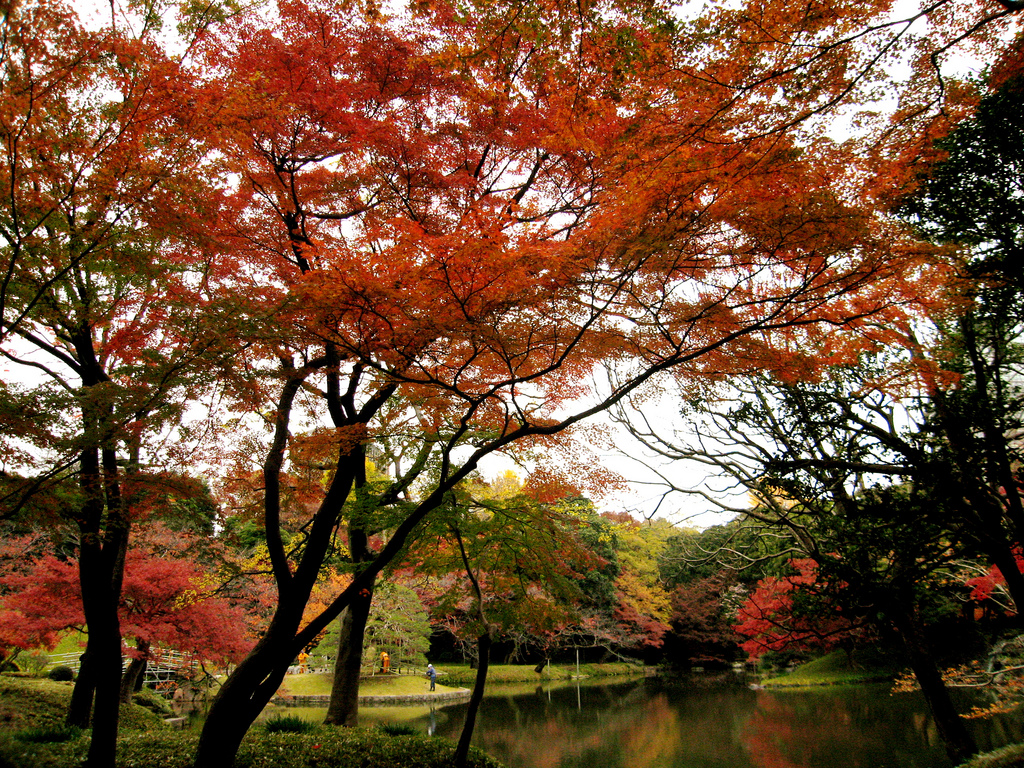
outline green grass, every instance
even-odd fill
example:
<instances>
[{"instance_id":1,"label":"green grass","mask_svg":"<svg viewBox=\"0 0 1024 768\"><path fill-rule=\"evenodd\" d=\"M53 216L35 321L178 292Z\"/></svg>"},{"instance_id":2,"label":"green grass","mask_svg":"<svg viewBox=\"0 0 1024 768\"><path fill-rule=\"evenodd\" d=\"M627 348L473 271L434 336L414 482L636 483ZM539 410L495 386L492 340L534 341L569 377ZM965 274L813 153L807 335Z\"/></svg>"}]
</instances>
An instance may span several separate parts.
<instances>
[{"instance_id":1,"label":"green grass","mask_svg":"<svg viewBox=\"0 0 1024 768\"><path fill-rule=\"evenodd\" d=\"M454 743L430 737L409 735L393 736L376 729L346 729L324 726L307 733L268 733L254 728L243 742L233 768L449 768L454 750ZM149 738L131 737L124 740L119 747L117 768L191 768L196 736L187 732L156 734ZM470 753L469 768L501 768L500 764L474 748Z\"/></svg>"},{"instance_id":2,"label":"green grass","mask_svg":"<svg viewBox=\"0 0 1024 768\"><path fill-rule=\"evenodd\" d=\"M867 649L855 651L852 660L844 651L836 651L827 655L800 665L792 672L762 681L765 687L813 686L820 685L851 684L892 680L899 672L898 666L888 657Z\"/></svg>"},{"instance_id":3,"label":"green grass","mask_svg":"<svg viewBox=\"0 0 1024 768\"><path fill-rule=\"evenodd\" d=\"M58 727L63 724L72 687L71 683L56 682L45 679L25 679L2 675L0 679L0 730L15 731L31 728L41 728Z\"/></svg>"},{"instance_id":4,"label":"green grass","mask_svg":"<svg viewBox=\"0 0 1024 768\"><path fill-rule=\"evenodd\" d=\"M415 675L402 675L389 678L376 678L365 679L360 682L360 694L372 696L379 695L413 695L429 693L429 682L426 678ZM314 695L330 695L332 679L330 674L314 674L288 675L279 690L279 695L291 696ZM445 686L438 683L435 688L437 693L457 690L457 688Z\"/></svg>"},{"instance_id":5,"label":"green grass","mask_svg":"<svg viewBox=\"0 0 1024 768\"><path fill-rule=\"evenodd\" d=\"M84 652L84 645L86 641L86 633L74 630L63 635L57 645L52 651L48 652L51 656L74 653L79 655Z\"/></svg>"},{"instance_id":6,"label":"green grass","mask_svg":"<svg viewBox=\"0 0 1024 768\"><path fill-rule=\"evenodd\" d=\"M317 728L317 724L296 715L280 713L269 718L262 723L262 727L269 733L305 733L313 731Z\"/></svg>"},{"instance_id":7,"label":"green grass","mask_svg":"<svg viewBox=\"0 0 1024 768\"><path fill-rule=\"evenodd\" d=\"M255 727L244 740L234 763L234 768L449 768L455 746L453 742L425 736L388 734L378 729L353 729L318 726L305 733L270 733ZM198 738L195 732L160 731L149 733L124 733L119 741L116 768L191 768ZM0 764L6 768L78 768L88 749L88 736L61 743L29 743L16 740L0 731ZM469 768L502 768L500 764L474 748L470 753Z\"/></svg>"},{"instance_id":8,"label":"green grass","mask_svg":"<svg viewBox=\"0 0 1024 768\"><path fill-rule=\"evenodd\" d=\"M542 673L535 672L535 665L489 665L487 683L529 682L570 679L577 675L576 665L548 665ZM360 684L360 695L414 695L428 692L429 684L426 678L418 675L396 675L387 677L379 676L363 679ZM330 695L332 677L328 674L287 675L278 693L291 696L312 695ZM464 664L450 664L437 667L439 676L435 692L455 691L459 688L473 687L477 671ZM643 674L643 668L636 665L624 663L579 665L579 675L586 677L625 676Z\"/></svg>"},{"instance_id":9,"label":"green grass","mask_svg":"<svg viewBox=\"0 0 1024 768\"><path fill-rule=\"evenodd\" d=\"M540 680L560 680L571 679L577 675L577 665L558 664L545 666L543 673L535 673L535 665L490 665L488 669L487 683L534 682ZM642 666L625 663L609 663L605 664L580 664L579 675L585 677L632 676L645 674ZM471 687L475 681L476 671L467 665L445 665L436 667L446 684L467 687Z\"/></svg>"},{"instance_id":10,"label":"green grass","mask_svg":"<svg viewBox=\"0 0 1024 768\"><path fill-rule=\"evenodd\" d=\"M0 765L4 768L72 768L80 764L88 750L89 737L87 732L75 733L64 728L64 720L72 688L72 683L52 681L44 678L22 678L0 675ZM144 708L134 704L121 708L121 734L154 734L167 728L161 717Z\"/></svg>"},{"instance_id":11,"label":"green grass","mask_svg":"<svg viewBox=\"0 0 1024 768\"><path fill-rule=\"evenodd\" d=\"M2 675L0 679L0 731L17 732L30 729L61 728L63 724L72 689L72 683L52 681L44 678L21 678ZM134 704L122 707L120 718L122 730L131 731L149 731L166 727L162 717L144 707Z\"/></svg>"},{"instance_id":12,"label":"green grass","mask_svg":"<svg viewBox=\"0 0 1024 768\"><path fill-rule=\"evenodd\" d=\"M56 743L74 740L82 736L82 730L75 727L63 726L35 727L21 730L16 733L14 738L21 741L37 743Z\"/></svg>"}]
</instances>

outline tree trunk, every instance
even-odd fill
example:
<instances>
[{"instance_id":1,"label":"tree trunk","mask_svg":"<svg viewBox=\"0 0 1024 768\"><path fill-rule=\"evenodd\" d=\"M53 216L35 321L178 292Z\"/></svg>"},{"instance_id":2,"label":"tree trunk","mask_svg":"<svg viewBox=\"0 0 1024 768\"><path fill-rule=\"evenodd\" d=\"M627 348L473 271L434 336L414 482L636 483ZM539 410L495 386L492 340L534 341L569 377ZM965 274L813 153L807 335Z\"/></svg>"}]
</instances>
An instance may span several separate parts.
<instances>
[{"instance_id":1,"label":"tree trunk","mask_svg":"<svg viewBox=\"0 0 1024 768\"><path fill-rule=\"evenodd\" d=\"M212 703L200 735L194 764L196 768L227 768L232 765L241 742L249 728L279 688L294 656L292 643L298 623L297 619L286 626L279 620L272 621L267 631L247 658L241 662L222 685Z\"/></svg>"},{"instance_id":2,"label":"tree trunk","mask_svg":"<svg viewBox=\"0 0 1024 768\"><path fill-rule=\"evenodd\" d=\"M939 733L946 747L947 752L954 765L959 765L977 752L977 746L952 702L939 670L927 648L919 628L911 617L904 615L894 617L893 622L906 650L911 667L934 718Z\"/></svg>"},{"instance_id":3,"label":"tree trunk","mask_svg":"<svg viewBox=\"0 0 1024 768\"><path fill-rule=\"evenodd\" d=\"M113 768L115 759L119 716L122 663L120 626L118 613L129 530L121 503L117 459L113 449L92 447L82 451L80 484L86 496L79 522L81 534L79 554L79 576L84 617L89 631L83 662L85 675L80 674L80 694L73 695L67 718L69 724L79 725L90 697L92 701L91 730L92 734L86 765L92 768ZM83 416L88 420L90 415L86 409Z\"/></svg>"},{"instance_id":4,"label":"tree trunk","mask_svg":"<svg viewBox=\"0 0 1024 768\"><path fill-rule=\"evenodd\" d=\"M2 659L0 659L0 675L12 668L17 657L20 653L22 649L18 648L14 648L7 651L5 651Z\"/></svg>"},{"instance_id":5,"label":"tree trunk","mask_svg":"<svg viewBox=\"0 0 1024 768\"><path fill-rule=\"evenodd\" d=\"M133 693L139 689L141 680L147 666L146 658L151 645L148 642L138 640L136 646L141 655L132 659L122 676L120 690L120 699L122 704L131 704Z\"/></svg>"},{"instance_id":6,"label":"tree trunk","mask_svg":"<svg viewBox=\"0 0 1024 768\"><path fill-rule=\"evenodd\" d=\"M993 562L997 566L1005 581L1007 590L1017 609L1016 613L1020 616L1024 605L1024 577L1019 568L1013 552L1009 544L995 549L990 549L989 554Z\"/></svg>"},{"instance_id":7,"label":"tree trunk","mask_svg":"<svg viewBox=\"0 0 1024 768\"><path fill-rule=\"evenodd\" d=\"M465 721L454 756L454 768L465 768L478 712L483 699L489 662L490 651L492 643L492 634L489 628L478 639L478 666L473 689L467 710Z\"/></svg>"},{"instance_id":8,"label":"tree trunk","mask_svg":"<svg viewBox=\"0 0 1024 768\"><path fill-rule=\"evenodd\" d=\"M115 762L120 704L120 688L122 661L121 648L121 639L115 611L113 613L115 620L108 623L98 640L99 650L90 746L86 764L90 768L113 768ZM96 631L90 623L90 638Z\"/></svg>"},{"instance_id":9,"label":"tree trunk","mask_svg":"<svg viewBox=\"0 0 1024 768\"><path fill-rule=\"evenodd\" d=\"M90 723L95 689L95 666L87 646L80 658L79 670L74 683L65 722L68 727L87 729Z\"/></svg>"},{"instance_id":10,"label":"tree trunk","mask_svg":"<svg viewBox=\"0 0 1024 768\"><path fill-rule=\"evenodd\" d=\"M112 768L115 757L120 705L120 690L122 667L121 638L118 613L119 589L115 594L102 573L94 580L85 576L93 559L82 554L82 590L86 621L89 629L87 652L93 695L91 726L92 735L86 764L92 768ZM92 592L91 599L87 601L85 595ZM107 582L98 584L94 581Z\"/></svg>"},{"instance_id":11,"label":"tree trunk","mask_svg":"<svg viewBox=\"0 0 1024 768\"><path fill-rule=\"evenodd\" d=\"M331 694L324 724L352 727L358 725L358 708L359 682L365 635L365 630L371 606L373 586L362 592L341 614L338 651L334 669Z\"/></svg>"}]
</instances>

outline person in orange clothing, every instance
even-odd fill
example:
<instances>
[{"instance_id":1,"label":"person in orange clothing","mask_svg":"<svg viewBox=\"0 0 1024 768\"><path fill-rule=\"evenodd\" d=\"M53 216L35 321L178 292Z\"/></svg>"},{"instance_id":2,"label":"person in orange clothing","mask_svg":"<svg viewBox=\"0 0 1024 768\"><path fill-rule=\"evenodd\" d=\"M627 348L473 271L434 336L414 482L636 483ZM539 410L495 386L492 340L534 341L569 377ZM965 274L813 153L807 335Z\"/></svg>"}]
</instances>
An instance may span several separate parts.
<instances>
[{"instance_id":1,"label":"person in orange clothing","mask_svg":"<svg viewBox=\"0 0 1024 768\"><path fill-rule=\"evenodd\" d=\"M390 659L389 654L385 651L381 651L381 670L383 674L388 674L390 669Z\"/></svg>"}]
</instances>

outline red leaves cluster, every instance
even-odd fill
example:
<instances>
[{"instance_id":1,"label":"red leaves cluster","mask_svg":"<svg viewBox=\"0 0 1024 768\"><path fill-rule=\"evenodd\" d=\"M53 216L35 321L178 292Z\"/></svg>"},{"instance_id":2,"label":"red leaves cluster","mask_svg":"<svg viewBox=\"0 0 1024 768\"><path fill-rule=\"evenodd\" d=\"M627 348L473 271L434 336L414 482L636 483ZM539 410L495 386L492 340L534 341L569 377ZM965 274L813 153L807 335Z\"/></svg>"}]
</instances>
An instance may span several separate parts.
<instances>
[{"instance_id":1,"label":"red leaves cluster","mask_svg":"<svg viewBox=\"0 0 1024 768\"><path fill-rule=\"evenodd\" d=\"M132 550L128 553L119 614L122 634L152 647L155 656L161 646L190 653L201 659L221 663L238 662L248 651L252 643L245 633L245 620L240 610L227 601L212 594L207 577L195 563L187 560L150 555L138 550ZM26 648L42 645L53 648L62 632L72 628L84 629L85 621L82 605L77 563L47 555L36 560L27 572L5 577L2 584L11 591L4 600L0 620L0 642L7 646Z\"/></svg>"},{"instance_id":2,"label":"red leaves cluster","mask_svg":"<svg viewBox=\"0 0 1024 768\"><path fill-rule=\"evenodd\" d=\"M817 567L812 559L791 559L790 564L795 573L782 577L768 577L759 581L757 587L738 610L736 631L748 639L740 645L752 658L757 658L769 651L817 648L829 650L861 634L858 625L833 608L823 605L812 611L796 609L794 598L801 590L809 594L818 582Z\"/></svg>"},{"instance_id":3,"label":"red leaves cluster","mask_svg":"<svg viewBox=\"0 0 1024 768\"><path fill-rule=\"evenodd\" d=\"M990 565L985 575L966 580L965 585L971 588L970 598L980 603L991 598L1006 585L1006 580L998 566ZM1015 550L1014 555L1018 568L1024 572L1024 553L1019 547Z\"/></svg>"}]
</instances>

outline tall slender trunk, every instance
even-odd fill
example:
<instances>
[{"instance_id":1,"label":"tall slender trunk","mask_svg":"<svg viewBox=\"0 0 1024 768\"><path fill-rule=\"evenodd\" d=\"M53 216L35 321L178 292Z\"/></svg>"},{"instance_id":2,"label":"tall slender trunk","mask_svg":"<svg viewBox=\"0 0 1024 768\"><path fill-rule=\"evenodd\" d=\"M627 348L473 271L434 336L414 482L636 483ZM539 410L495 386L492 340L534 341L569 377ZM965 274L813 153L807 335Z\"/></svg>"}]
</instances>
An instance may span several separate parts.
<instances>
[{"instance_id":1,"label":"tall slender trunk","mask_svg":"<svg viewBox=\"0 0 1024 768\"><path fill-rule=\"evenodd\" d=\"M324 724L352 727L358 725L358 711L359 681L365 636L365 630L371 606L373 592L372 587L363 591L341 614L338 651L334 669L331 694Z\"/></svg>"},{"instance_id":2,"label":"tall slender trunk","mask_svg":"<svg viewBox=\"0 0 1024 768\"><path fill-rule=\"evenodd\" d=\"M455 768L465 768L475 726L476 718L483 699L489 663L490 653L494 632L492 625L488 622L484 606L484 598L481 586L472 567L460 532L456 526L451 529L456 539L467 576L474 593L478 618L482 627L482 632L477 641L478 659L477 671L465 720L453 760Z\"/></svg>"},{"instance_id":3,"label":"tall slender trunk","mask_svg":"<svg viewBox=\"0 0 1024 768\"><path fill-rule=\"evenodd\" d=\"M120 703L120 688L122 663L120 630L115 606L114 611L104 610L105 617L99 621L90 623L90 638L96 635L98 658L90 747L86 763L89 768L113 768L115 762ZM102 631L95 630L94 624L105 624Z\"/></svg>"},{"instance_id":4,"label":"tall slender trunk","mask_svg":"<svg viewBox=\"0 0 1024 768\"><path fill-rule=\"evenodd\" d=\"M959 765L977 752L977 746L952 702L939 670L914 619L904 612L894 612L892 620L907 653L909 662L934 719L940 736L953 763Z\"/></svg>"},{"instance_id":5,"label":"tall slender trunk","mask_svg":"<svg viewBox=\"0 0 1024 768\"><path fill-rule=\"evenodd\" d=\"M453 760L455 768L465 768L475 726L476 719L484 696L492 639L492 633L488 625L484 633L478 637L477 643L478 651L478 666L473 689L467 710L465 720L456 749Z\"/></svg>"},{"instance_id":6,"label":"tall slender trunk","mask_svg":"<svg viewBox=\"0 0 1024 768\"><path fill-rule=\"evenodd\" d=\"M80 534L79 553L79 575L83 609L88 635L82 666L69 706L66 721L70 725L81 727L91 724L92 736L86 764L92 768L112 768L115 759L120 703L120 686L122 666L120 625L118 613L130 524L123 510L117 455L109 433L109 408L91 400L95 392L91 387L104 381L102 372L94 372L85 382L83 401L83 432L87 445L81 452L79 483L85 500L76 517Z\"/></svg>"},{"instance_id":7,"label":"tall slender trunk","mask_svg":"<svg viewBox=\"0 0 1024 768\"><path fill-rule=\"evenodd\" d=\"M281 530L281 472L290 435L289 421L295 397L308 376L325 363L321 360L302 369L294 369L286 360L283 366L288 375L279 397L273 440L264 461L264 529L267 539L268 551L277 589L277 605L270 623L257 645L224 682L212 703L199 739L194 765L198 768L226 768L232 764L242 740L251 725L278 689L294 657L304 644L299 632L305 608L331 543L344 501L348 497L355 474L353 467L362 461L362 453L339 452L334 476L307 529L307 540L298 563L293 565L286 550ZM341 604L320 614L324 624L316 624L321 629L342 610ZM316 633L307 626L302 637Z\"/></svg>"},{"instance_id":8,"label":"tall slender trunk","mask_svg":"<svg viewBox=\"0 0 1024 768\"><path fill-rule=\"evenodd\" d=\"M69 723L73 714L78 724L83 703L92 698L91 739L87 763L92 768L108 768L114 765L120 706L120 689L122 668L121 635L118 611L120 592L120 580L117 576L117 550L127 545L126 535L123 542L111 542L116 551L111 551L106 547L83 546L80 557L80 574L85 618L89 631L86 652L87 674L78 676L83 687L74 714L69 706Z\"/></svg>"}]
</instances>

